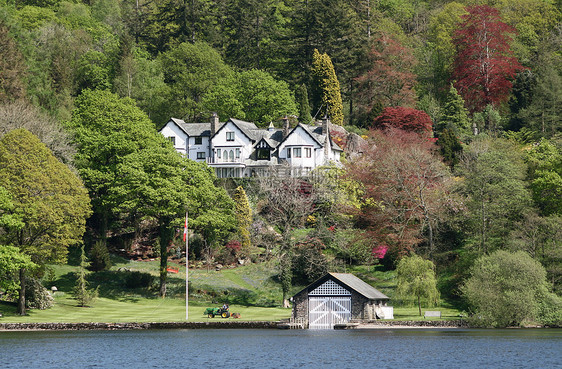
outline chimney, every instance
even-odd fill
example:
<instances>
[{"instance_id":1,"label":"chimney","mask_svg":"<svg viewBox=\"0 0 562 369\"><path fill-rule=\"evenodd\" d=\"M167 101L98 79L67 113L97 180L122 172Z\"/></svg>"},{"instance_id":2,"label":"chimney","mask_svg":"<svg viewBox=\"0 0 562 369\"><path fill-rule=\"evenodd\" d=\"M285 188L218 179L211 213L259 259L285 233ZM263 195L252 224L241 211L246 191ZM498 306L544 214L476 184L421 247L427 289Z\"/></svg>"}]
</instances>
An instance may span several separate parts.
<instances>
[{"instance_id":1,"label":"chimney","mask_svg":"<svg viewBox=\"0 0 562 369\"><path fill-rule=\"evenodd\" d=\"M330 135L329 131L330 121L326 114L322 120L322 135L324 135L325 136L324 141L324 159L326 164L329 160L329 156L331 148L330 141Z\"/></svg>"},{"instance_id":2,"label":"chimney","mask_svg":"<svg viewBox=\"0 0 562 369\"><path fill-rule=\"evenodd\" d=\"M214 136L217 130L219 123L219 118L216 112L213 112L210 119L211 126L210 131L211 129L211 137Z\"/></svg>"},{"instance_id":3,"label":"chimney","mask_svg":"<svg viewBox=\"0 0 562 369\"><path fill-rule=\"evenodd\" d=\"M322 135L326 135L330 133L329 132L330 121L327 115L325 115L322 119Z\"/></svg>"},{"instance_id":4,"label":"chimney","mask_svg":"<svg viewBox=\"0 0 562 369\"><path fill-rule=\"evenodd\" d=\"M283 138L286 138L288 135L290 130L290 126L288 117L285 115L283 119Z\"/></svg>"}]
</instances>

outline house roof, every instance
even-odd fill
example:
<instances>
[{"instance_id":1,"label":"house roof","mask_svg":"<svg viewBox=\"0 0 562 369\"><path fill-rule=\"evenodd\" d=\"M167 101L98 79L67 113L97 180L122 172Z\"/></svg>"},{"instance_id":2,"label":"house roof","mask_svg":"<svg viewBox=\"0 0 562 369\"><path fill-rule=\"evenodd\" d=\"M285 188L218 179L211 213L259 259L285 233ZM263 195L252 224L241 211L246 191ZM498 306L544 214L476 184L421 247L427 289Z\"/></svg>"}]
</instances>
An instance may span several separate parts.
<instances>
[{"instance_id":1,"label":"house roof","mask_svg":"<svg viewBox=\"0 0 562 369\"><path fill-rule=\"evenodd\" d=\"M220 131L228 121L232 122L245 135L251 140L257 143L263 138L272 148L276 148L300 126L306 133L322 147L324 146L326 135L322 135L322 126L306 125L300 123L290 131L287 137L283 137L283 129L265 129L259 128L253 123L232 118L230 118L227 122L219 123L216 133ZM210 122L202 123L187 123L181 119L171 117L170 121L174 122L178 127L190 137L199 136L211 136ZM336 143L332 141L330 136L330 142L333 150L343 151Z\"/></svg>"},{"instance_id":2,"label":"house roof","mask_svg":"<svg viewBox=\"0 0 562 369\"><path fill-rule=\"evenodd\" d=\"M210 123L185 123L183 120L174 118L169 119L173 122L189 136L191 137L196 136L210 136L211 134ZM221 128L224 123L219 123L219 127L217 127L217 130Z\"/></svg>"},{"instance_id":3,"label":"house roof","mask_svg":"<svg viewBox=\"0 0 562 369\"><path fill-rule=\"evenodd\" d=\"M354 291L371 300L389 300L390 298L362 280L354 275L349 273L328 273L317 280L295 295L295 296L305 292L311 291L325 282L330 279L334 280L348 289L354 290Z\"/></svg>"},{"instance_id":4,"label":"house roof","mask_svg":"<svg viewBox=\"0 0 562 369\"><path fill-rule=\"evenodd\" d=\"M252 141L256 140L255 134L253 134L253 131L258 130L258 127L253 123L240 120L232 118L231 117L228 121L220 125L220 128L217 128L215 135L216 136L221 129L229 122L233 123L238 129ZM207 123L209 126L210 128L210 123Z\"/></svg>"},{"instance_id":5,"label":"house roof","mask_svg":"<svg viewBox=\"0 0 562 369\"><path fill-rule=\"evenodd\" d=\"M324 147L326 136L325 134L322 134L322 126L314 126L306 125L299 122L289 133L284 139L278 143L281 143L291 136L295 130L300 126L312 139L318 143L320 147ZM343 151L336 143L332 141L331 136L330 141L332 149L339 151Z\"/></svg>"}]
</instances>

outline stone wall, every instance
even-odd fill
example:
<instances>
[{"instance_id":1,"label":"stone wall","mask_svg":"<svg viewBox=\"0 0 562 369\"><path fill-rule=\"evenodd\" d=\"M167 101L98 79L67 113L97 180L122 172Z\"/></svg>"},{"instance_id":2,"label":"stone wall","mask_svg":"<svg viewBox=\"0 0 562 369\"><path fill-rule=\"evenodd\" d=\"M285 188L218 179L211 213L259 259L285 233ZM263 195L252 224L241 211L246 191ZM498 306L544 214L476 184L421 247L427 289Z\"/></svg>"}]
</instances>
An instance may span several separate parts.
<instances>
[{"instance_id":1,"label":"stone wall","mask_svg":"<svg viewBox=\"0 0 562 369\"><path fill-rule=\"evenodd\" d=\"M141 323L0 323L0 331L5 330L128 330L151 329L246 329L264 329L277 328L278 322L264 321L210 321L208 322L183 322Z\"/></svg>"},{"instance_id":2,"label":"stone wall","mask_svg":"<svg viewBox=\"0 0 562 369\"><path fill-rule=\"evenodd\" d=\"M295 320L303 320L308 323L308 290L306 290L301 293L293 297L293 305L292 318Z\"/></svg>"}]
</instances>

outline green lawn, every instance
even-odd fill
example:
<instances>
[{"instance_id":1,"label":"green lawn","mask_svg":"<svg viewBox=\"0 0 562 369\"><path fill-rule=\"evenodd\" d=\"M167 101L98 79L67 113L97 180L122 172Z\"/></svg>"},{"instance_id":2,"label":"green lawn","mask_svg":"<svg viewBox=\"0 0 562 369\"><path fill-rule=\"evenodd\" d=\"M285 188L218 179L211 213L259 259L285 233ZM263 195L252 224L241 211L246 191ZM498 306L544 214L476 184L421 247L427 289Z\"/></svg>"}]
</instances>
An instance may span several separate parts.
<instances>
[{"instance_id":1,"label":"green lawn","mask_svg":"<svg viewBox=\"0 0 562 369\"><path fill-rule=\"evenodd\" d=\"M138 298L131 300L117 300L99 297L91 307L77 307L74 299L63 293L57 292L55 298L55 306L45 310L28 310L28 316L15 316L15 305L0 303L0 309L4 316L0 318L0 322L7 323L24 323L45 322L56 323L79 322L106 322L110 323L123 322L178 322L185 321L185 301L180 299ZM290 309L254 307L231 305L230 312L242 314L240 320L249 321L275 321L290 317ZM211 320L202 314L206 307L211 307L215 305L198 302L190 302L189 309L189 321L197 322ZM221 320L221 318L214 318L214 320Z\"/></svg>"},{"instance_id":2,"label":"green lawn","mask_svg":"<svg viewBox=\"0 0 562 369\"><path fill-rule=\"evenodd\" d=\"M162 299L157 297L157 288L159 264L158 260L146 261L131 261L124 259L114 258L114 265L110 271L90 275L91 286L100 285L100 297L88 308L77 307L71 292L75 282L74 273L78 267L69 265L55 266L55 279L53 283L59 290L55 295L55 307L45 310L28 310L29 315L22 317L15 315L15 305L0 302L1 322L172 322L185 321L185 268L173 262L169 265L179 269L179 273L168 273L168 298ZM202 314L206 307L217 307L226 302L230 304L232 313L241 313L241 320L258 321L275 321L290 317L291 310L279 308L281 301L281 289L279 283L273 279L277 271L273 263L262 263L231 269L215 270L197 269L189 271L190 293L189 321L205 321L209 319ZM351 272L368 282L392 298L396 282L394 273L370 266L352 267L346 272ZM124 288L124 277L131 271L137 271L151 274L154 278L151 288ZM391 300L390 305L394 305L394 320L423 320L415 306L399 306ZM444 302L438 307L422 308L422 315L424 310L440 310L444 320L459 319L459 310ZM304 286L295 286L291 292L295 293L301 290Z\"/></svg>"}]
</instances>

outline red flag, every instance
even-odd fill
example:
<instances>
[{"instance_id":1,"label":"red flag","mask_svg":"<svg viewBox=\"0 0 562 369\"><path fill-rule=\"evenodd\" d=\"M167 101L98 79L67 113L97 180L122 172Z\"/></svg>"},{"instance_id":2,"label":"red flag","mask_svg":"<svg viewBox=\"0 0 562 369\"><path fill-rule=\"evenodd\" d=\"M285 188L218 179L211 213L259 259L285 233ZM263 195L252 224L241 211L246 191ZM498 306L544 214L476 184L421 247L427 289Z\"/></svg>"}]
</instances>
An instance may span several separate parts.
<instances>
[{"instance_id":1,"label":"red flag","mask_svg":"<svg viewBox=\"0 0 562 369\"><path fill-rule=\"evenodd\" d=\"M187 214L186 214L184 230L183 237L183 241L185 242L187 237L188 227L188 221Z\"/></svg>"}]
</instances>

